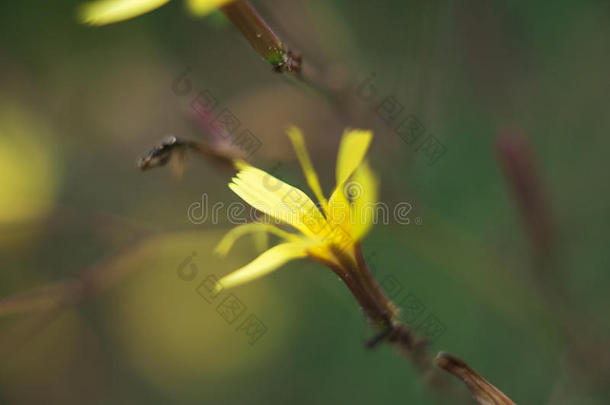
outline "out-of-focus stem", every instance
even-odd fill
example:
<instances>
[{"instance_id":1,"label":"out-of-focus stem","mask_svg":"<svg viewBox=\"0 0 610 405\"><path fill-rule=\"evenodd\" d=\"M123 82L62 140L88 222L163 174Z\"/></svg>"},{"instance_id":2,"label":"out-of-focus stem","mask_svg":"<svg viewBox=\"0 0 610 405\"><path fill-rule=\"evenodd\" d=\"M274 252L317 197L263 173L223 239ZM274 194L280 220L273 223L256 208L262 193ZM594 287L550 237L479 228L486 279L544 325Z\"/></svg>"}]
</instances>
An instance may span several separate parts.
<instances>
[{"instance_id":1,"label":"out-of-focus stem","mask_svg":"<svg viewBox=\"0 0 610 405\"><path fill-rule=\"evenodd\" d=\"M247 0L240 0L229 3L221 8L224 13L240 31L256 52L272 65L276 71L292 70L293 69L298 70L298 66L292 64L290 53L286 51L281 41Z\"/></svg>"},{"instance_id":2,"label":"out-of-focus stem","mask_svg":"<svg viewBox=\"0 0 610 405\"><path fill-rule=\"evenodd\" d=\"M334 105L339 105L340 93L330 87L321 77L321 72L309 63L303 63L301 57L285 47L280 39L256 10L247 0L238 0L225 5L221 9L224 13L240 31L256 52L272 65L274 71L280 73L287 73L287 77L300 86L304 87L308 91L314 91L329 99Z\"/></svg>"},{"instance_id":3,"label":"out-of-focus stem","mask_svg":"<svg viewBox=\"0 0 610 405\"><path fill-rule=\"evenodd\" d=\"M496 142L498 158L503 168L507 182L524 220L524 224L531 241L533 257L532 270L536 287L549 315L572 343L569 352L581 367L591 376L606 378L610 373L610 353L607 349L607 345L595 345L590 338L595 334L584 332L599 327L588 320L571 304L568 286L562 275L560 264L556 256L558 251L556 232L557 226L553 218L551 206L546 198L544 184L539 173L536 156L529 143L521 131L515 130L505 130L498 134Z\"/></svg>"},{"instance_id":4,"label":"out-of-focus stem","mask_svg":"<svg viewBox=\"0 0 610 405\"><path fill-rule=\"evenodd\" d=\"M566 300L566 290L554 261L555 229L550 207L547 201L544 188L538 171L536 158L527 141L519 131L513 130L509 131L505 130L499 134L496 140L497 155L502 167L510 190L523 218L523 222L532 245L532 251L534 259L533 272L537 286L543 296L547 300L550 311L555 317L558 313L557 308L561 308ZM559 319L560 323L566 324L565 320ZM568 324L572 323L571 319Z\"/></svg>"},{"instance_id":5,"label":"out-of-focus stem","mask_svg":"<svg viewBox=\"0 0 610 405\"><path fill-rule=\"evenodd\" d=\"M503 131L497 138L497 144L498 157L503 167L505 175L521 212L536 254L542 261L547 260L554 243L553 237L554 233L552 216L544 194L542 183L535 162L535 158L526 140L516 131Z\"/></svg>"}]
</instances>

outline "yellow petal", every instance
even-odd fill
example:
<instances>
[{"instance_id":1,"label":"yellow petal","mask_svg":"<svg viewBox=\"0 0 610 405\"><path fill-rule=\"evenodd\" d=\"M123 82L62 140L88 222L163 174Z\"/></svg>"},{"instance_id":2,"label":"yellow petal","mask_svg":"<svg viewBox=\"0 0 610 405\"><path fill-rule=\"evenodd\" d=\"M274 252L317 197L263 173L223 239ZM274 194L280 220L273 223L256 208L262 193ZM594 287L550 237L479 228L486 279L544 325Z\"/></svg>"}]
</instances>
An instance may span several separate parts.
<instances>
[{"instance_id":1,"label":"yellow petal","mask_svg":"<svg viewBox=\"0 0 610 405\"><path fill-rule=\"evenodd\" d=\"M269 249L269 233L260 232L258 233L254 233L252 236L252 241L254 246L257 253L261 253Z\"/></svg>"},{"instance_id":2,"label":"yellow petal","mask_svg":"<svg viewBox=\"0 0 610 405\"><path fill-rule=\"evenodd\" d=\"M329 215L328 222L332 230L327 241L341 248L350 251L349 247L357 241L352 235L350 220L351 208L349 200L346 197L342 187L334 191L329 200ZM349 181L344 184L349 184Z\"/></svg>"},{"instance_id":3,"label":"yellow petal","mask_svg":"<svg viewBox=\"0 0 610 405\"><path fill-rule=\"evenodd\" d=\"M217 8L222 6L234 0L187 0L187 6L190 12L194 15L199 16L203 16L208 14Z\"/></svg>"},{"instance_id":4,"label":"yellow petal","mask_svg":"<svg viewBox=\"0 0 610 405\"><path fill-rule=\"evenodd\" d=\"M250 205L268 215L294 227L306 235L315 238L328 226L324 217L308 196L301 191L259 169L243 164L241 169L228 187Z\"/></svg>"},{"instance_id":5,"label":"yellow petal","mask_svg":"<svg viewBox=\"0 0 610 405\"><path fill-rule=\"evenodd\" d=\"M80 11L79 20L84 23L97 26L113 23L132 18L151 11L169 2L171 0L99 0L83 5Z\"/></svg>"},{"instance_id":6,"label":"yellow petal","mask_svg":"<svg viewBox=\"0 0 610 405\"><path fill-rule=\"evenodd\" d=\"M351 235L356 241L360 240L370 229L374 222L376 211L376 204L378 200L378 181L366 160L358 168L350 180L344 187L344 192L351 196L351 211L350 215ZM354 192L350 194L350 190L346 190L348 185L354 187Z\"/></svg>"},{"instance_id":7,"label":"yellow petal","mask_svg":"<svg viewBox=\"0 0 610 405\"><path fill-rule=\"evenodd\" d=\"M217 289L230 288L245 283L263 276L275 270L289 261L307 256L305 244L301 243L286 243L275 246L263 253L254 260L245 266L222 278L219 282Z\"/></svg>"},{"instance_id":8,"label":"yellow petal","mask_svg":"<svg viewBox=\"0 0 610 405\"><path fill-rule=\"evenodd\" d=\"M300 239L295 235L291 234L280 229L273 225L261 223L250 223L235 227L225 235L216 248L215 253L221 256L225 256L229 251L237 239L249 233L271 233L285 240L293 241L297 241Z\"/></svg>"},{"instance_id":9,"label":"yellow petal","mask_svg":"<svg viewBox=\"0 0 610 405\"><path fill-rule=\"evenodd\" d=\"M235 169L239 170L243 170L252 166L242 159L237 158L239 159L234 159L233 162Z\"/></svg>"},{"instance_id":10,"label":"yellow petal","mask_svg":"<svg viewBox=\"0 0 610 405\"><path fill-rule=\"evenodd\" d=\"M350 235L354 243L360 240L368 231L374 222L376 211L376 205L378 198L378 181L371 169L368 163L364 160L349 179L343 183L340 188L335 189L329 200L328 217L329 224L333 227L339 226L343 230ZM342 238L345 235L337 235Z\"/></svg>"},{"instance_id":11,"label":"yellow petal","mask_svg":"<svg viewBox=\"0 0 610 405\"><path fill-rule=\"evenodd\" d=\"M323 194L318 177L314 169L305 144L302 133L297 127L290 127L287 133L291 140L296 153L309 186L318 200L324 212L327 213L327 202Z\"/></svg>"},{"instance_id":12,"label":"yellow petal","mask_svg":"<svg viewBox=\"0 0 610 405\"><path fill-rule=\"evenodd\" d=\"M344 187L349 187L351 183L347 182L347 186L345 182L342 187L336 188L333 192L329 200L328 211L328 222L333 225L344 225L349 230L350 208L350 204L344 191Z\"/></svg>"},{"instance_id":13,"label":"yellow petal","mask_svg":"<svg viewBox=\"0 0 610 405\"><path fill-rule=\"evenodd\" d=\"M346 130L342 138L339 150L337 164L336 172L337 188L340 188L343 183L348 179L360 164L364 158L370 144L372 137L371 131L357 130Z\"/></svg>"}]
</instances>

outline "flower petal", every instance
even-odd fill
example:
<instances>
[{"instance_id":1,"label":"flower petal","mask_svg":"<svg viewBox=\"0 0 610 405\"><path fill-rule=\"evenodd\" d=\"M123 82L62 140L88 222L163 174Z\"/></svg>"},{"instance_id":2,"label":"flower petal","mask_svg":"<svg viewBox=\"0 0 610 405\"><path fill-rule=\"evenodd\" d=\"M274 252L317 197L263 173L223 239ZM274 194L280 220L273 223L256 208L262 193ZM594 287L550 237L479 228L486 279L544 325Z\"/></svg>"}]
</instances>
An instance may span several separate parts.
<instances>
[{"instance_id":1,"label":"flower petal","mask_svg":"<svg viewBox=\"0 0 610 405\"><path fill-rule=\"evenodd\" d=\"M357 195L353 196L351 205L350 222L351 235L357 241L361 239L370 229L374 222L376 213L376 204L378 200L378 188L379 190L378 180L371 169L368 162L364 161L358 168L353 175L349 183L353 182Z\"/></svg>"},{"instance_id":2,"label":"flower petal","mask_svg":"<svg viewBox=\"0 0 610 405\"><path fill-rule=\"evenodd\" d=\"M260 232L258 233L254 233L252 236L252 242L257 253L261 253L269 249L269 233Z\"/></svg>"},{"instance_id":3,"label":"flower petal","mask_svg":"<svg viewBox=\"0 0 610 405\"><path fill-rule=\"evenodd\" d=\"M318 200L324 212L327 213L327 201L323 194L318 177L314 169L305 144L302 133L297 127L290 127L287 133L291 140L296 153L309 186Z\"/></svg>"},{"instance_id":4,"label":"flower petal","mask_svg":"<svg viewBox=\"0 0 610 405\"><path fill-rule=\"evenodd\" d=\"M104 25L121 21L135 17L151 11L160 7L169 2L171 0L98 0L83 5L79 13L79 20L84 23L97 26Z\"/></svg>"},{"instance_id":5,"label":"flower petal","mask_svg":"<svg viewBox=\"0 0 610 405\"><path fill-rule=\"evenodd\" d=\"M235 227L228 232L219 243L215 249L215 253L221 256L225 256L229 251L237 239L249 233L271 233L287 241L298 241L299 239L297 236L284 231L273 225L261 223L250 223Z\"/></svg>"},{"instance_id":6,"label":"flower petal","mask_svg":"<svg viewBox=\"0 0 610 405\"><path fill-rule=\"evenodd\" d=\"M234 0L187 0L187 6L190 12L194 15L199 16L203 16L208 14L213 11L217 8L222 6Z\"/></svg>"},{"instance_id":7,"label":"flower petal","mask_svg":"<svg viewBox=\"0 0 610 405\"><path fill-rule=\"evenodd\" d=\"M296 242L294 243L286 243L275 246L263 253L251 262L245 266L222 278L218 283L217 289L230 288L245 283L263 276L275 270L289 261L307 256L305 243Z\"/></svg>"},{"instance_id":8,"label":"flower petal","mask_svg":"<svg viewBox=\"0 0 610 405\"><path fill-rule=\"evenodd\" d=\"M369 165L365 160L356 170L349 179L343 183L341 187L335 189L329 200L328 217L328 221L331 226L339 226L352 237L353 242L357 242L368 232L374 221L377 207L376 206L378 195L378 181Z\"/></svg>"},{"instance_id":9,"label":"flower petal","mask_svg":"<svg viewBox=\"0 0 610 405\"><path fill-rule=\"evenodd\" d=\"M345 183L340 187L335 189L332 194L329 200L328 217L328 222L332 225L340 225L349 230L350 208L350 203L346 196L344 189ZM347 182L347 187L349 187L351 183Z\"/></svg>"},{"instance_id":10,"label":"flower petal","mask_svg":"<svg viewBox=\"0 0 610 405\"><path fill-rule=\"evenodd\" d=\"M242 163L241 169L228 187L250 205L268 215L294 227L306 235L315 238L328 226L325 218L307 195L298 189L280 180L261 170Z\"/></svg>"},{"instance_id":11,"label":"flower petal","mask_svg":"<svg viewBox=\"0 0 610 405\"><path fill-rule=\"evenodd\" d=\"M334 191L329 200L329 216L328 221L332 231L327 240L329 243L333 243L337 247L348 252L352 252L351 247L355 244L357 240L352 234L351 224L350 223L352 207L349 200L347 199L342 187ZM350 181L345 184L350 184Z\"/></svg>"},{"instance_id":12,"label":"flower petal","mask_svg":"<svg viewBox=\"0 0 610 405\"><path fill-rule=\"evenodd\" d=\"M348 179L364 159L372 138L372 131L356 130L346 130L343 135L339 150L336 171L337 188L340 188L343 183Z\"/></svg>"}]
</instances>

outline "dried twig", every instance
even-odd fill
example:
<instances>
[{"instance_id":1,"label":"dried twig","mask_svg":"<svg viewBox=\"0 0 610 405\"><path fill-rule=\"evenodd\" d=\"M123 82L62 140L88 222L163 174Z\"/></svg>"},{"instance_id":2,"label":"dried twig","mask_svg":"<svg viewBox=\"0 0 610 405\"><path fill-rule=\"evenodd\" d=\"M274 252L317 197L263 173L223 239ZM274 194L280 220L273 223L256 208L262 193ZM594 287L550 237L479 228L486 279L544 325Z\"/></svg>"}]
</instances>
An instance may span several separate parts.
<instances>
[{"instance_id":1,"label":"dried twig","mask_svg":"<svg viewBox=\"0 0 610 405\"><path fill-rule=\"evenodd\" d=\"M141 157L137 161L137 166L142 170L146 170L164 166L170 163L174 172L180 176L184 169L186 154L187 151L192 151L204 158L224 168L233 168L233 160L235 156L230 155L204 142L196 141L180 138L170 135L154 146Z\"/></svg>"},{"instance_id":2,"label":"dried twig","mask_svg":"<svg viewBox=\"0 0 610 405\"><path fill-rule=\"evenodd\" d=\"M452 374L463 382L470 391L474 399L481 405L515 405L515 403L499 390L476 372L460 359L447 353L441 352L436 356L436 364L444 370Z\"/></svg>"}]
</instances>

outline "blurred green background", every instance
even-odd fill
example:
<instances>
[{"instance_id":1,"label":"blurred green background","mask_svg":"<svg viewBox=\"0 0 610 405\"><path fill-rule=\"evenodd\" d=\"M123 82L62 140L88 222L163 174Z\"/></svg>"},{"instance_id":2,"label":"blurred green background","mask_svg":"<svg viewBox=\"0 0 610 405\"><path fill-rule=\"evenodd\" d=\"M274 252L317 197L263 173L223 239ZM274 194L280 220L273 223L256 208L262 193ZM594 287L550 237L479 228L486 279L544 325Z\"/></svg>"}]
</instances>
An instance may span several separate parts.
<instances>
[{"instance_id":1,"label":"blurred green background","mask_svg":"<svg viewBox=\"0 0 610 405\"><path fill-rule=\"evenodd\" d=\"M370 159L381 180L381 199L392 206L403 200L413 205L411 224L378 224L362 243L379 280L393 275L403 288L396 300L413 293L444 325L445 331L431 346L431 351L446 350L462 358L518 403L608 404L608 374L578 366L569 353L577 343L602 360L608 351L610 191L608 187L610 131L610 4L606 1L556 1L551 4L473 0L442 1L253 0L254 4L286 44L332 76L356 85L374 72L379 95L394 95L448 150L434 166L373 113L349 121L320 96L275 74L219 12L199 20L189 16L180 0L144 16L98 29L77 24L75 15L79 1L26 1L0 3L0 296L5 297L41 286L78 278L87 271L117 281L106 290L59 311L23 310L0 318L0 402L10 404L63 404L424 403L450 403L428 390L412 366L387 346L367 352L362 345L372 334L351 295L329 270L309 261L293 262L268 277L236 289L234 293L268 328L254 345L195 291L207 274L225 275L257 254L247 237L225 260L211 255L214 246L232 225L228 222L192 224L186 210L206 193L210 203L239 201L226 186L230 174L192 156L181 180L164 168L141 173L134 160L167 134L202 140L207 138L188 112L196 91L206 89L262 141L251 161L297 186L306 185L283 130L293 123L303 128L314 163L327 194L333 185L336 152L343 127L358 126L376 130ZM536 285L536 267L524 223L501 168L495 146L497 134L507 128L521 134L530 145L555 224L556 248L551 277L565 284L565 295L549 306ZM172 91L172 82L190 66L193 93L181 97ZM199 273L190 283L178 277L177 268L190 256ZM371 109L351 90L342 101L359 109Z\"/></svg>"}]
</instances>

